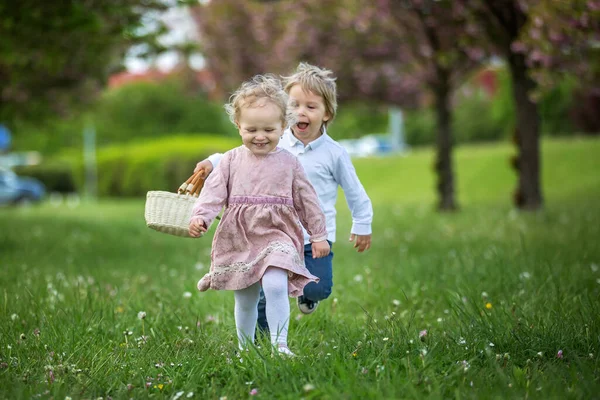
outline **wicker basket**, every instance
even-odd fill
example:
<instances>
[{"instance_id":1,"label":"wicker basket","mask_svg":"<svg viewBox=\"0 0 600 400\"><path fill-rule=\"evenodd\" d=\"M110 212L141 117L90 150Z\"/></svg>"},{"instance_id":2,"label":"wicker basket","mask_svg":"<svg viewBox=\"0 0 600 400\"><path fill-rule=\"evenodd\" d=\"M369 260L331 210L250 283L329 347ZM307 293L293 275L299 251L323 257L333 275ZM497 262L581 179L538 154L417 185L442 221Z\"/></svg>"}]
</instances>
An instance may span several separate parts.
<instances>
[{"instance_id":1,"label":"wicker basket","mask_svg":"<svg viewBox=\"0 0 600 400\"><path fill-rule=\"evenodd\" d=\"M202 169L195 173L185 182L180 187L176 193L161 191L148 191L145 207L145 219L148 227L162 233L183 237L191 237L189 234L189 224L193 208L200 192L204 184L204 179L205 171Z\"/></svg>"}]
</instances>

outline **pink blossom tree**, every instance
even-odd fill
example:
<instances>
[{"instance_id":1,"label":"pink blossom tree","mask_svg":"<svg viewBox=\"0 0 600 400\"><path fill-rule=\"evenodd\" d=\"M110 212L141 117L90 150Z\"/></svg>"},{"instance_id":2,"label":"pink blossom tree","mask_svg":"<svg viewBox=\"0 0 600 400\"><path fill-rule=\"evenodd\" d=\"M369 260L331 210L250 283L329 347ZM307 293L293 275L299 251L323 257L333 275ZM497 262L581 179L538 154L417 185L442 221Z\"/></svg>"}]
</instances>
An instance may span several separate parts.
<instances>
[{"instance_id":1,"label":"pink blossom tree","mask_svg":"<svg viewBox=\"0 0 600 400\"><path fill-rule=\"evenodd\" d=\"M415 105L420 94L427 91L433 95L438 125L437 156L435 167L438 176L439 210L453 210L457 208L452 160L452 126L451 95L453 90L466 74L481 60L483 53L477 48L463 46L457 39L465 23L461 14L455 13L449 0L381 0L374 2L363 0L300 0L293 2L241 3L231 0L222 0L196 9L196 16L200 24L208 60L214 72L229 90L237 85L243 76L266 71L284 73L293 69L298 61L306 61L334 70L338 78L340 100L358 100L411 107Z\"/></svg>"},{"instance_id":2,"label":"pink blossom tree","mask_svg":"<svg viewBox=\"0 0 600 400\"><path fill-rule=\"evenodd\" d=\"M518 172L518 184L513 196L516 207L526 210L537 210L543 206L543 197L540 179L541 162L540 151L540 119L536 100L539 89L552 85L551 76L566 70L572 72L585 71L588 77L597 76L597 56L598 30L598 12L600 5L597 1L573 0L457 0L454 4L456 12L464 14L469 26L481 32L480 43L501 56L506 62L511 73L516 114L515 141L519 152L512 163ZM585 54L596 54L596 63L580 57Z\"/></svg>"},{"instance_id":3,"label":"pink blossom tree","mask_svg":"<svg viewBox=\"0 0 600 400\"><path fill-rule=\"evenodd\" d=\"M458 209L455 193L455 182L452 156L453 142L452 111L451 99L454 90L483 58L485 53L478 48L457 40L465 31L465 21L462 14L456 13L450 0L380 0L372 5L375 12L375 17L372 23L380 27L382 47L386 56L392 56L389 61L397 71L393 76L406 78L419 83L420 87L433 95L437 127L437 136L435 169L437 175L438 209L447 211Z\"/></svg>"}]
</instances>

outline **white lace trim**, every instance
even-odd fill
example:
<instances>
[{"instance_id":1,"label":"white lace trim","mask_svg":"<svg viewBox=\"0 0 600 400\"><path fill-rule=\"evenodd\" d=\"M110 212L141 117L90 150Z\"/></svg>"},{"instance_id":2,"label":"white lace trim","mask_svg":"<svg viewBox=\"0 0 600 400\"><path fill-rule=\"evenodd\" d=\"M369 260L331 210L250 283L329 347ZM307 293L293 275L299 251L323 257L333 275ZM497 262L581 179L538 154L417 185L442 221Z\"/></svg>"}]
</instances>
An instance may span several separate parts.
<instances>
[{"instance_id":1,"label":"white lace trim","mask_svg":"<svg viewBox=\"0 0 600 400\"><path fill-rule=\"evenodd\" d=\"M271 243L259 253L255 259L249 262L238 262L227 265L215 265L213 269L210 273L210 275L217 276L232 272L239 273L249 272L253 267L269 255L275 252L279 252L291 255L294 265L303 265L302 261L295 247L291 244L279 241L276 241Z\"/></svg>"}]
</instances>

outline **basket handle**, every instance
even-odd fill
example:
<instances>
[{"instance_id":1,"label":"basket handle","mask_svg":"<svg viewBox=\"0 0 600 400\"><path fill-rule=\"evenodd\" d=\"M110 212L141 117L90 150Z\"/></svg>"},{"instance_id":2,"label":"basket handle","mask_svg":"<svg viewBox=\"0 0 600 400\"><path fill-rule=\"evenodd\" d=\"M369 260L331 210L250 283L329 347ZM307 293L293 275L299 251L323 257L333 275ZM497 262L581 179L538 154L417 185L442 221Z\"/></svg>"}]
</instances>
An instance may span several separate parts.
<instances>
[{"instance_id":1,"label":"basket handle","mask_svg":"<svg viewBox=\"0 0 600 400\"><path fill-rule=\"evenodd\" d=\"M205 169L200 169L189 177L184 183L182 183L177 191L178 194L187 194L192 195L196 197L198 196L204 184L205 178L204 179Z\"/></svg>"}]
</instances>

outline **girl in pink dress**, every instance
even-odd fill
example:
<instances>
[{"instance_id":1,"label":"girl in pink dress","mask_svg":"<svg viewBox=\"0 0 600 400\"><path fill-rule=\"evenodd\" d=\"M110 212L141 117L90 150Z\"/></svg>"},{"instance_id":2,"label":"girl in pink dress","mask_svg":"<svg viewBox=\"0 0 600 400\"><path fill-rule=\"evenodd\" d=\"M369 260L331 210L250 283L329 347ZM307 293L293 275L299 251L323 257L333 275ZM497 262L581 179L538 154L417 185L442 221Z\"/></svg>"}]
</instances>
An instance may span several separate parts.
<instances>
[{"instance_id":1,"label":"girl in pink dress","mask_svg":"<svg viewBox=\"0 0 600 400\"><path fill-rule=\"evenodd\" d=\"M288 296L296 297L301 295L305 285L319 280L307 270L304 264L304 242L301 224L310 233L314 258L326 257L331 249L327 241L326 222L315 191L306 176L302 166L295 156L277 146L285 128L290 123L287 111L287 97L278 79L260 75L243 84L232 96L226 109L242 138L243 145L227 152L215 170L206 181L192 215L189 231L192 237L201 237L225 205L225 210L215 233L212 247L210 272L198 282L198 289L234 290L235 320L240 349L253 342L257 318L257 308L261 285L266 299L266 315L271 331L271 341L280 353L293 355L286 344L290 312Z\"/></svg>"}]
</instances>

